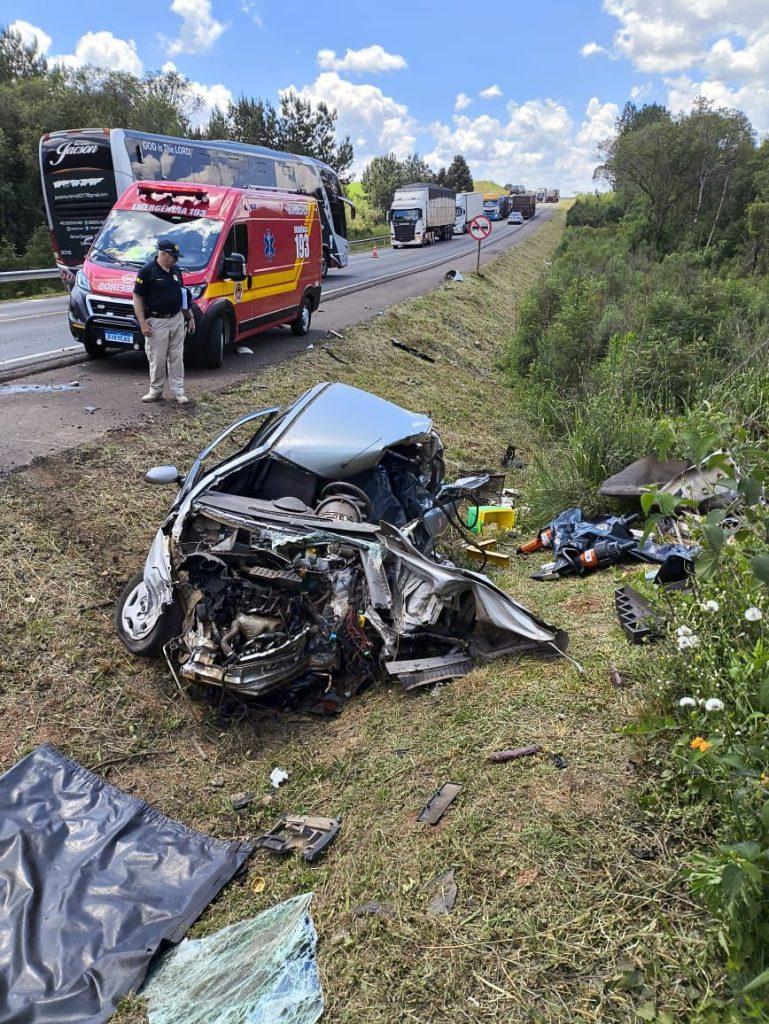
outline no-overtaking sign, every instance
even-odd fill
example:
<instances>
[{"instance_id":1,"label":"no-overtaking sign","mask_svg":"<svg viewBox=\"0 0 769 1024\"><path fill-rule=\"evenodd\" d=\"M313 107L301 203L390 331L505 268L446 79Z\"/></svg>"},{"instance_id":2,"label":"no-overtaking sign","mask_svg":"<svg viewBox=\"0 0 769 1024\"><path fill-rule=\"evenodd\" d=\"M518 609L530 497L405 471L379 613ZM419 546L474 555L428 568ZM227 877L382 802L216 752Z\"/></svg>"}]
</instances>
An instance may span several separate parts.
<instances>
[{"instance_id":1,"label":"no-overtaking sign","mask_svg":"<svg viewBox=\"0 0 769 1024\"><path fill-rule=\"evenodd\" d=\"M478 215L471 220L469 226L469 232L472 237L479 242L488 237L492 229L490 220L485 215Z\"/></svg>"}]
</instances>

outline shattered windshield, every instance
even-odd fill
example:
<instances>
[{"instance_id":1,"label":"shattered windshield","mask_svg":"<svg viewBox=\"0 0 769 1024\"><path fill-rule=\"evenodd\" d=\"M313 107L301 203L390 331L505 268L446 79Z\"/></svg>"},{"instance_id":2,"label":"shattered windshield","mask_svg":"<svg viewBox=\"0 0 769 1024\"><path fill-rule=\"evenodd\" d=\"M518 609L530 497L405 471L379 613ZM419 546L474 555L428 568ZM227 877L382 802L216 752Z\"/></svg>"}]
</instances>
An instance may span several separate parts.
<instances>
[{"instance_id":1,"label":"shattered windshield","mask_svg":"<svg viewBox=\"0 0 769 1024\"><path fill-rule=\"evenodd\" d=\"M182 270L193 271L205 268L208 264L223 226L223 222L209 217L189 217L182 215L159 214L146 211L115 210L109 216L90 251L89 258L97 262L117 263L139 267L150 260L157 252L157 242L159 238L167 238L178 245L181 253L179 265Z\"/></svg>"}]
</instances>

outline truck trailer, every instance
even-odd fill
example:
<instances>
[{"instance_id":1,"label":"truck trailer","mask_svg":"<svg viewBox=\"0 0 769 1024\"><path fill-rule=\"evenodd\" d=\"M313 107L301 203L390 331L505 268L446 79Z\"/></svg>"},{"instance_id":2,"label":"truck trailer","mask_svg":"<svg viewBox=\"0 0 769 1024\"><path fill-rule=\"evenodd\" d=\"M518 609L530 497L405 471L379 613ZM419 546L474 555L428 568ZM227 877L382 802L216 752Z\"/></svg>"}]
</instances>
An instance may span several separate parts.
<instances>
[{"instance_id":1,"label":"truck trailer","mask_svg":"<svg viewBox=\"0 0 769 1024\"><path fill-rule=\"evenodd\" d=\"M452 238L456 214L456 190L426 183L412 183L396 190L388 215L390 226L392 247L421 246L440 240L448 240Z\"/></svg>"},{"instance_id":2,"label":"truck trailer","mask_svg":"<svg viewBox=\"0 0 769 1024\"><path fill-rule=\"evenodd\" d=\"M536 214L536 194L531 192L529 193L511 195L510 199L511 205L511 209L519 211L525 220L533 218Z\"/></svg>"},{"instance_id":3,"label":"truck trailer","mask_svg":"<svg viewBox=\"0 0 769 1024\"><path fill-rule=\"evenodd\" d=\"M548 203L559 203L560 194L558 189L547 189L544 201Z\"/></svg>"},{"instance_id":4,"label":"truck trailer","mask_svg":"<svg viewBox=\"0 0 769 1024\"><path fill-rule=\"evenodd\" d=\"M455 220L453 232L456 236L467 232L469 223L477 216L483 214L483 195L479 192L465 192L456 194Z\"/></svg>"}]
</instances>

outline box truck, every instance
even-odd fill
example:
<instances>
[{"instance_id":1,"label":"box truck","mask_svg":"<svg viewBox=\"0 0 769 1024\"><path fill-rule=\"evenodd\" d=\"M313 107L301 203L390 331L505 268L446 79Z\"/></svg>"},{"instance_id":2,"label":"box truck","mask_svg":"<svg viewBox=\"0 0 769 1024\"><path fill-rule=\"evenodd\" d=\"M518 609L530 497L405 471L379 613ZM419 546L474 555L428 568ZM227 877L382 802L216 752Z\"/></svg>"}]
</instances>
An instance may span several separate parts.
<instances>
[{"instance_id":1,"label":"box truck","mask_svg":"<svg viewBox=\"0 0 769 1024\"><path fill-rule=\"evenodd\" d=\"M547 189L544 201L548 203L559 203L560 194L558 189Z\"/></svg>"},{"instance_id":2,"label":"box truck","mask_svg":"<svg viewBox=\"0 0 769 1024\"><path fill-rule=\"evenodd\" d=\"M440 240L448 240L452 238L456 213L455 190L427 183L412 183L396 190L388 215L390 226L392 247L421 246Z\"/></svg>"},{"instance_id":3,"label":"box truck","mask_svg":"<svg viewBox=\"0 0 769 1024\"><path fill-rule=\"evenodd\" d=\"M455 220L453 230L454 235L460 235L467 232L469 223L477 216L483 214L483 195L479 192L456 193Z\"/></svg>"}]
</instances>

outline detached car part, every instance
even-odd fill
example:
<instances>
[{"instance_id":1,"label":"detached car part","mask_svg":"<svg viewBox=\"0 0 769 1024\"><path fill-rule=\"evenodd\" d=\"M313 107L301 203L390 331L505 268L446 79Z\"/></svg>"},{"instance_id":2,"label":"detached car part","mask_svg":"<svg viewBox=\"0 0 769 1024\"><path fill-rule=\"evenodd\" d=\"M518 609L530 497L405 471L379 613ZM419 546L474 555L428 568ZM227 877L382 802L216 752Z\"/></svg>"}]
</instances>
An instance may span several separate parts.
<instances>
[{"instance_id":1,"label":"detached car part","mask_svg":"<svg viewBox=\"0 0 769 1024\"><path fill-rule=\"evenodd\" d=\"M116 611L116 629L128 649L137 655L165 654L176 679L221 688L243 698L258 699L277 691L351 694L395 660L421 662L403 683L408 686L464 674L475 662L529 650L552 655L564 651L569 637L530 613L481 574L457 567L437 552L438 539L457 516L459 501L475 502L490 480L485 474L444 484L443 447L430 419L345 384L319 384L285 409L267 408L234 423L199 455L186 477L170 466L152 478L182 483L169 515L156 535L144 567L126 586ZM236 429L254 424L254 434L240 451L206 470L204 464Z\"/></svg>"},{"instance_id":2,"label":"detached car part","mask_svg":"<svg viewBox=\"0 0 769 1024\"><path fill-rule=\"evenodd\" d=\"M283 817L271 830L255 839L255 846L280 854L286 854L294 851L299 852L306 861L311 862L321 855L338 834L341 828L341 820L317 816L302 816L290 817Z\"/></svg>"}]
</instances>

